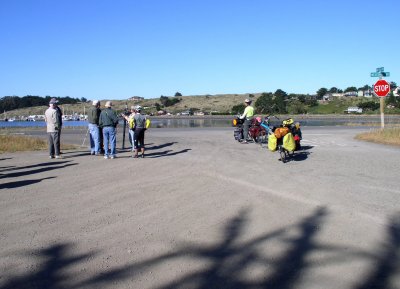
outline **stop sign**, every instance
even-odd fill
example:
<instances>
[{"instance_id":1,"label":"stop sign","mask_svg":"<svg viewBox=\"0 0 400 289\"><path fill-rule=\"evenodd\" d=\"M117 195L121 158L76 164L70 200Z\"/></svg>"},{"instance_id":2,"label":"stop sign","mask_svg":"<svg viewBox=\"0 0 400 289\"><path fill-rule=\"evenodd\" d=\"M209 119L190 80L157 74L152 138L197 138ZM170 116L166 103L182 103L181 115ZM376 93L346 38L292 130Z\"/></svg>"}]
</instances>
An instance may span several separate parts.
<instances>
[{"instance_id":1,"label":"stop sign","mask_svg":"<svg viewBox=\"0 0 400 289\"><path fill-rule=\"evenodd\" d=\"M389 83L385 80L381 79L382 80L378 80L374 85L374 91L377 96L381 97L385 97L390 91L390 87Z\"/></svg>"}]
</instances>

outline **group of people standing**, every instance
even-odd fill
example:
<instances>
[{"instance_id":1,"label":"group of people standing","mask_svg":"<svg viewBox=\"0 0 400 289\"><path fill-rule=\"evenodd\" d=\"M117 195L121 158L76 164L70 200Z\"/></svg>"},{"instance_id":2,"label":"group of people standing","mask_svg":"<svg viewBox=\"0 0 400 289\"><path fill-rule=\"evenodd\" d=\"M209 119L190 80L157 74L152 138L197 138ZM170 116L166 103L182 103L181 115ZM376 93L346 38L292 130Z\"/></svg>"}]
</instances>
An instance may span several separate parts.
<instances>
[{"instance_id":1,"label":"group of people standing","mask_svg":"<svg viewBox=\"0 0 400 289\"><path fill-rule=\"evenodd\" d=\"M116 141L117 127L119 120L117 113L112 107L113 105L111 101L106 101L104 109L101 109L101 103L97 100L93 100L91 108L88 113L88 131L90 135L90 154L97 156L104 156L104 159L112 159L116 158ZM138 158L140 152L143 159L145 151L144 139L145 133L148 123L146 116L141 114L142 109L141 106L132 106L129 115L124 114L120 115L125 118L129 125L129 139L132 146L133 158ZM52 98L49 103L49 107L45 113L45 119L47 126L48 141L50 158L62 158L60 148L60 140L62 124L62 113L57 104L58 100Z\"/></svg>"},{"instance_id":2,"label":"group of people standing","mask_svg":"<svg viewBox=\"0 0 400 289\"><path fill-rule=\"evenodd\" d=\"M104 159L112 159L116 158L116 129L119 121L117 113L112 108L112 101L107 101L103 110L100 109L100 101L94 100L92 104L92 107L88 115L88 122L90 137L90 145L91 155L102 155L102 150L104 150ZM138 152L141 151L141 156L143 159L145 150L144 141L144 132L146 128L146 117L140 113L142 109L140 106L132 106L130 115L121 114L129 122L129 136L132 146L133 157L138 159Z\"/></svg>"}]
</instances>

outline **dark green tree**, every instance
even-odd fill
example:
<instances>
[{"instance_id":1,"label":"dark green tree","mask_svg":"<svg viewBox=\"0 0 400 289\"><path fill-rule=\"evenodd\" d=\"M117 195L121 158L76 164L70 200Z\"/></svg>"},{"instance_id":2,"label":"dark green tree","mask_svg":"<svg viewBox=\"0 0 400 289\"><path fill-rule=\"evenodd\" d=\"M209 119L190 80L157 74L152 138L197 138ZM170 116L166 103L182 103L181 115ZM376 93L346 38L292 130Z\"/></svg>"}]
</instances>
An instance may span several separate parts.
<instances>
[{"instance_id":1,"label":"dark green tree","mask_svg":"<svg viewBox=\"0 0 400 289\"><path fill-rule=\"evenodd\" d=\"M272 113L274 108L273 95L272 93L264 93L266 92L262 93L260 97L256 100L255 104L255 108L258 113Z\"/></svg>"},{"instance_id":2,"label":"dark green tree","mask_svg":"<svg viewBox=\"0 0 400 289\"><path fill-rule=\"evenodd\" d=\"M394 81L390 82L390 88L392 91L396 89L397 87L397 86L396 82L392 82Z\"/></svg>"},{"instance_id":3,"label":"dark green tree","mask_svg":"<svg viewBox=\"0 0 400 289\"><path fill-rule=\"evenodd\" d=\"M357 92L358 91L356 87L352 86L353 87L349 87L344 90L345 94L347 92Z\"/></svg>"},{"instance_id":4,"label":"dark green tree","mask_svg":"<svg viewBox=\"0 0 400 289\"><path fill-rule=\"evenodd\" d=\"M324 95L326 95L328 91L327 88L321 88L317 91L317 95L318 99L322 99Z\"/></svg>"},{"instance_id":5,"label":"dark green tree","mask_svg":"<svg viewBox=\"0 0 400 289\"><path fill-rule=\"evenodd\" d=\"M398 103L393 91L390 91L390 92L386 98L385 101L386 104L389 105L396 107L398 106Z\"/></svg>"},{"instance_id":6,"label":"dark green tree","mask_svg":"<svg viewBox=\"0 0 400 289\"><path fill-rule=\"evenodd\" d=\"M328 92L331 93L338 93L338 88L334 87L331 87Z\"/></svg>"},{"instance_id":7,"label":"dark green tree","mask_svg":"<svg viewBox=\"0 0 400 289\"><path fill-rule=\"evenodd\" d=\"M379 102L372 101L368 101L366 102L362 102L358 104L358 107L361 108L365 111L374 111L378 109L379 109L380 105Z\"/></svg>"},{"instance_id":8,"label":"dark green tree","mask_svg":"<svg viewBox=\"0 0 400 289\"><path fill-rule=\"evenodd\" d=\"M174 96L176 97L180 97L183 95L179 92L176 92Z\"/></svg>"},{"instance_id":9,"label":"dark green tree","mask_svg":"<svg viewBox=\"0 0 400 289\"><path fill-rule=\"evenodd\" d=\"M307 112L306 106L299 100L291 100L287 107L288 113L293 114L302 114Z\"/></svg>"},{"instance_id":10,"label":"dark green tree","mask_svg":"<svg viewBox=\"0 0 400 289\"><path fill-rule=\"evenodd\" d=\"M245 108L245 106L242 102L241 104L235 105L231 108L231 114L234 115L243 113L243 112Z\"/></svg>"},{"instance_id":11,"label":"dark green tree","mask_svg":"<svg viewBox=\"0 0 400 289\"><path fill-rule=\"evenodd\" d=\"M287 112L286 106L286 102L287 94L283 90L279 89L274 93L275 99L274 97L275 111L273 112L277 113L282 114Z\"/></svg>"}]
</instances>

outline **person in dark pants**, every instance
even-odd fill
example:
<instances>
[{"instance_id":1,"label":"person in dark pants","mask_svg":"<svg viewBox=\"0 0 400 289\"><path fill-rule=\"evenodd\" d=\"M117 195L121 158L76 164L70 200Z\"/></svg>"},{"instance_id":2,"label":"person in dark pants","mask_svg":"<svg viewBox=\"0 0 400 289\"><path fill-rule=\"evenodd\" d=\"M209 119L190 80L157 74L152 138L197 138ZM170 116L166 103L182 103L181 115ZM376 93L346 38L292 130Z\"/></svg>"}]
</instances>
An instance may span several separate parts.
<instances>
[{"instance_id":1,"label":"person in dark pants","mask_svg":"<svg viewBox=\"0 0 400 289\"><path fill-rule=\"evenodd\" d=\"M45 114L45 118L49 143L49 158L53 159L54 157L58 159L59 158L61 158L60 152L59 137L59 131L61 126L56 108L56 100L52 99L49 104L49 108L46 110Z\"/></svg>"},{"instance_id":2,"label":"person in dark pants","mask_svg":"<svg viewBox=\"0 0 400 289\"><path fill-rule=\"evenodd\" d=\"M251 105L251 100L247 99L246 99L244 103L245 103L245 109L243 113L240 117L240 119L244 119L243 128L243 139L242 143L247 145L248 141L247 141L249 129L254 115L254 109Z\"/></svg>"},{"instance_id":3,"label":"person in dark pants","mask_svg":"<svg viewBox=\"0 0 400 289\"><path fill-rule=\"evenodd\" d=\"M133 158L138 158L138 154L139 148L141 151L141 157L144 158L145 147L144 144L144 138L146 126L146 118L145 116L141 114L141 106L137 106L136 109L136 113L134 116L134 125L135 123L134 130L134 153Z\"/></svg>"},{"instance_id":4,"label":"person in dark pants","mask_svg":"<svg viewBox=\"0 0 400 289\"><path fill-rule=\"evenodd\" d=\"M57 116L59 125L58 132L58 139L57 143L58 147L58 152L59 150L60 154L62 153L61 150L60 146L61 144L61 139L62 121L62 114L63 116L61 109L58 105L58 100L56 98L52 98L50 102L53 102L55 106L55 108L57 112Z\"/></svg>"}]
</instances>

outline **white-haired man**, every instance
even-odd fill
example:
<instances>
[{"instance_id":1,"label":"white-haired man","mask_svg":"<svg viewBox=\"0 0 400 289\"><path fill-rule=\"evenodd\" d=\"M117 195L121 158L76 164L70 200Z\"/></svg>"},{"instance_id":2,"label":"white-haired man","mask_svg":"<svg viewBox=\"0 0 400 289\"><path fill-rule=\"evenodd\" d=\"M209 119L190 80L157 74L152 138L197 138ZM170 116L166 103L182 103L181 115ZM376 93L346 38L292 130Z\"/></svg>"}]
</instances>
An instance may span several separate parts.
<instances>
[{"instance_id":1,"label":"white-haired man","mask_svg":"<svg viewBox=\"0 0 400 289\"><path fill-rule=\"evenodd\" d=\"M96 100L95 99L92 103L92 107L88 114L88 127L90 135L90 147L91 155L100 155L101 148L100 147L100 138L99 119L101 111L100 106L100 101Z\"/></svg>"}]
</instances>

